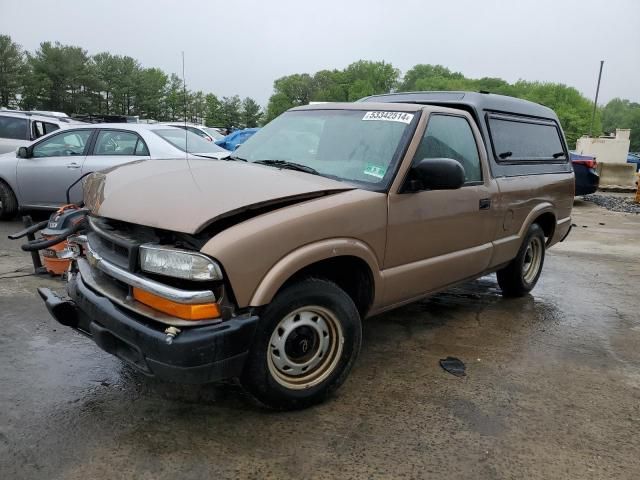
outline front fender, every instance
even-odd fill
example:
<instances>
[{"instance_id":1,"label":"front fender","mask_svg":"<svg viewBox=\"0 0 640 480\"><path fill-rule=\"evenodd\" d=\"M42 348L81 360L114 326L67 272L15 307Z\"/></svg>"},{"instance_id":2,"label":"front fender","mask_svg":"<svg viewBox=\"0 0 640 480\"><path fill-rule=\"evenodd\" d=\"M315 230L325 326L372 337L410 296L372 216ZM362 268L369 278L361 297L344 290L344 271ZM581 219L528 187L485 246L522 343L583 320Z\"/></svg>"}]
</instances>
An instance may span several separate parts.
<instances>
[{"instance_id":1,"label":"front fender","mask_svg":"<svg viewBox=\"0 0 640 480\"><path fill-rule=\"evenodd\" d=\"M320 261L342 256L356 257L366 262L371 271L374 284L374 306L377 299L382 298L382 284L379 265L375 255L371 248L362 241L351 238L335 238L327 239L303 246L291 252L276 263L266 274L259 283L250 300L250 306L261 306L269 303L287 280L302 269Z\"/></svg>"},{"instance_id":2,"label":"front fender","mask_svg":"<svg viewBox=\"0 0 640 480\"><path fill-rule=\"evenodd\" d=\"M17 158L13 155L5 154L0 156L0 180L8 185L13 191L17 199L19 204L21 204L21 198L17 183Z\"/></svg>"}]
</instances>

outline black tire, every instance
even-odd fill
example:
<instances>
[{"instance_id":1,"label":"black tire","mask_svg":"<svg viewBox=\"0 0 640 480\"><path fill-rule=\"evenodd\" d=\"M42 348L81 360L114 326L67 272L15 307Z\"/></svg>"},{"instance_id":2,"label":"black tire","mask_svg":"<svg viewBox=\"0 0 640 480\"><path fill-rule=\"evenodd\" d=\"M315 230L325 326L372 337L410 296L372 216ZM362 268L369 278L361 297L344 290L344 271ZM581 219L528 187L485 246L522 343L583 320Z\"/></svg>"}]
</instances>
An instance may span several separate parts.
<instances>
[{"instance_id":1,"label":"black tire","mask_svg":"<svg viewBox=\"0 0 640 480\"><path fill-rule=\"evenodd\" d=\"M541 274L545 256L545 239L543 229L535 223L530 226L519 251L516 257L505 267L497 272L497 277L498 283L501 288L503 296L508 297L519 297L524 296L530 292L535 286ZM531 265L536 270L531 270L527 265Z\"/></svg>"},{"instance_id":2,"label":"black tire","mask_svg":"<svg viewBox=\"0 0 640 480\"><path fill-rule=\"evenodd\" d=\"M264 308L252 342L251 348L240 380L245 389L264 405L277 410L288 410L304 408L321 402L341 385L348 375L360 351L362 334L361 321L357 308L351 298L333 282L323 279L307 278L286 288L276 296L272 302ZM285 371L291 371L290 364L298 371L306 361L311 362L312 367L296 376ZM300 358L300 362L293 362L290 358ZM313 365L316 360L321 363Z\"/></svg>"},{"instance_id":3,"label":"black tire","mask_svg":"<svg viewBox=\"0 0 640 480\"><path fill-rule=\"evenodd\" d=\"M12 190L7 184L0 180L0 220L7 220L11 219L15 216L18 211L18 203L15 195Z\"/></svg>"}]
</instances>

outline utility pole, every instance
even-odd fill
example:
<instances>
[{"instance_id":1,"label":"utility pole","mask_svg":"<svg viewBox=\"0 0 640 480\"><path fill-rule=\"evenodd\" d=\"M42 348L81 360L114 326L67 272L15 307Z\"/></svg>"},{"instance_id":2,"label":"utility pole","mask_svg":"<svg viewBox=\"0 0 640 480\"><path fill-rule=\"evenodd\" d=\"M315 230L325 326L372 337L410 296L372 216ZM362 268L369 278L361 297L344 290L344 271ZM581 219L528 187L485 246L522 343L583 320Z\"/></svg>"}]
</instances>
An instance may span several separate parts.
<instances>
[{"instance_id":1,"label":"utility pole","mask_svg":"<svg viewBox=\"0 0 640 480\"><path fill-rule=\"evenodd\" d=\"M592 137L593 132L593 128L597 107L597 103L598 99L601 80L601 77L603 68L604 60L602 60L601 59L599 72L596 92L595 96L593 112L590 127L589 133L589 137Z\"/></svg>"}]
</instances>

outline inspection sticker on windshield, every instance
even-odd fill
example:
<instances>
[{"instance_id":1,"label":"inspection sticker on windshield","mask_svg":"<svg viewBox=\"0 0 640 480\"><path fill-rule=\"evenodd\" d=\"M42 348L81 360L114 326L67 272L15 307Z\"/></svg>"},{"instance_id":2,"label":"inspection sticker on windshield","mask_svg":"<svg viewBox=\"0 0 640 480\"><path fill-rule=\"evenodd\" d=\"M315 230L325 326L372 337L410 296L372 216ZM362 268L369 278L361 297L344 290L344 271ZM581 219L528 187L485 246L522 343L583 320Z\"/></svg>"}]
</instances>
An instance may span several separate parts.
<instances>
[{"instance_id":1,"label":"inspection sticker on windshield","mask_svg":"<svg viewBox=\"0 0 640 480\"><path fill-rule=\"evenodd\" d=\"M367 111L362 120L367 121L371 120L399 122L408 124L413 120L414 114L404 112L382 111Z\"/></svg>"},{"instance_id":2,"label":"inspection sticker on windshield","mask_svg":"<svg viewBox=\"0 0 640 480\"><path fill-rule=\"evenodd\" d=\"M386 172L386 167L369 163L367 163L363 172L366 175L368 175L381 179L383 178Z\"/></svg>"}]
</instances>

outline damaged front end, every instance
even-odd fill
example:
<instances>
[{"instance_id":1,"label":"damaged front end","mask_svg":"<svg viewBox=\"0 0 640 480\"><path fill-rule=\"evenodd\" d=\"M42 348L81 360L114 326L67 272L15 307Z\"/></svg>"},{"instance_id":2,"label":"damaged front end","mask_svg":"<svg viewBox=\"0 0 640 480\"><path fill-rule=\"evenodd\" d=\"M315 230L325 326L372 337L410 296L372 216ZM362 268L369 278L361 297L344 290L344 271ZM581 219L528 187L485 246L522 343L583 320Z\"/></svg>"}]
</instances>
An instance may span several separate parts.
<instances>
[{"instance_id":1,"label":"damaged front end","mask_svg":"<svg viewBox=\"0 0 640 480\"><path fill-rule=\"evenodd\" d=\"M188 235L173 233L98 217L90 217L88 234L77 239L77 249L83 253L73 260L68 276L66 295L61 296L48 289L39 289L39 293L55 320L90 337L103 349L115 355L146 374L177 382L202 383L240 375L258 317L246 312L238 312L228 294L222 269L215 260L198 252L198 240Z\"/></svg>"}]
</instances>

